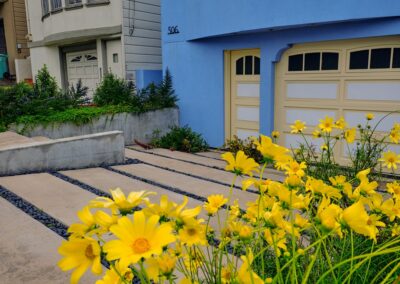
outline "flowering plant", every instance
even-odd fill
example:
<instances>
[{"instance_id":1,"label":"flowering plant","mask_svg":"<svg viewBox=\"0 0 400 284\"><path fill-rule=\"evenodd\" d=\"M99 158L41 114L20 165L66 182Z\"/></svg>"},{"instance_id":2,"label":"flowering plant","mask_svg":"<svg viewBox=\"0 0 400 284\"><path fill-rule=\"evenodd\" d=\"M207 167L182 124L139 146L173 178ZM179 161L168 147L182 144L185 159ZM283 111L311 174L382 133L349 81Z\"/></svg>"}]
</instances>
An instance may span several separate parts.
<instances>
[{"instance_id":1,"label":"flowering plant","mask_svg":"<svg viewBox=\"0 0 400 284\"><path fill-rule=\"evenodd\" d=\"M359 171L369 168L374 176L380 176L383 164L389 170L393 171L397 169L397 164L400 163L400 156L392 151L388 150L391 143L398 144L400 139L400 123L395 123L389 133L377 132L377 127L390 113L382 118L373 126L370 122L375 118L373 114L369 113L365 115L366 121L365 125L358 124L356 128L349 128L347 123L343 117L336 121L331 117L327 116L319 121L318 125L312 133L312 138L322 140L322 144L319 148L303 134L306 127L305 123L298 120L291 126L292 130L291 133L300 134L303 138L304 143L300 143L298 148L292 150L297 161L305 161L309 166L306 174L308 174L326 181L333 175L342 174L353 180ZM344 145L344 155L349 159L350 163L347 167L337 161L339 148L335 150L341 140Z\"/></svg>"},{"instance_id":2,"label":"flowering plant","mask_svg":"<svg viewBox=\"0 0 400 284\"><path fill-rule=\"evenodd\" d=\"M235 155L228 152L221 156L227 163L226 170L233 173L233 183L228 191L209 196L203 206L188 209L186 196L181 204L174 203L166 196L161 196L159 203L151 203L152 192L132 192L127 196L119 189L111 190L112 198L99 197L78 213L81 222L69 227L70 238L59 247L59 252L63 257L58 264L63 271L74 269L70 283L77 283L87 269L98 275L103 274L101 259L107 260L109 266L97 284L112 283L131 283L134 278L144 283L279 283L392 283L400 279L400 182L387 183L385 195L378 192L378 183L369 180L370 168L357 173L357 187L343 176L331 176L328 182L306 175L307 165L303 162L298 162L289 154L289 150L276 144L268 137L263 136L253 144L263 157L261 165L240 151ZM251 188L257 192L245 208L241 208L242 203L234 199L234 185L238 176L243 176L243 191ZM268 165L272 165L285 174L285 180L280 182L269 179L265 170Z\"/></svg>"}]
</instances>

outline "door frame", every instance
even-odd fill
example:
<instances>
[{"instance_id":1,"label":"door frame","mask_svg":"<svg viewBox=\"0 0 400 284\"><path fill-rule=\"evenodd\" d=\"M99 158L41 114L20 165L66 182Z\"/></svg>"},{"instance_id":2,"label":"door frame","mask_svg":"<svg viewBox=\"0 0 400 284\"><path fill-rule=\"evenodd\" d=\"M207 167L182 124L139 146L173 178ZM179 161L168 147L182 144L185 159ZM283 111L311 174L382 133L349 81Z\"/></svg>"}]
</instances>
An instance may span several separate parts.
<instances>
[{"instance_id":1,"label":"door frame","mask_svg":"<svg viewBox=\"0 0 400 284\"><path fill-rule=\"evenodd\" d=\"M232 117L231 113L232 97L231 90L232 76L231 71L232 73L232 66L231 62L232 56L232 52L243 51L253 51L257 50L261 53L261 48L244 48L242 49L228 50L224 50L224 143L229 139L231 139L232 133ZM261 73L260 75L260 85L261 83ZM259 108L261 105L261 100L259 103ZM260 56L260 63L262 60ZM259 122L260 124L261 117ZM260 96L261 99L261 93Z\"/></svg>"}]
</instances>

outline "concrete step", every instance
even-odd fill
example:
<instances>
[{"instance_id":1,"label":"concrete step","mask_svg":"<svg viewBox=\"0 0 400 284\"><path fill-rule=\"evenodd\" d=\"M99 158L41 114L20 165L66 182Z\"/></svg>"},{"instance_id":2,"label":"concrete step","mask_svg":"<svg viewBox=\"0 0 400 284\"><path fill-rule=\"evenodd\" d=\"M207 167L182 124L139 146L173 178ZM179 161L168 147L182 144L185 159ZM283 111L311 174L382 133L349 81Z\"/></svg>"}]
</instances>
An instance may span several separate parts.
<instances>
[{"instance_id":1,"label":"concrete step","mask_svg":"<svg viewBox=\"0 0 400 284\"><path fill-rule=\"evenodd\" d=\"M168 186L173 187L190 194L194 194L206 198L212 194L222 194L228 197L229 193L229 187L222 185L181 174L171 172L171 171L161 169L145 164L136 164L134 165L125 165L112 167L118 170L162 184ZM253 193L246 192L235 188L233 190L233 199L239 199L239 203L243 209L248 201L254 201L257 196Z\"/></svg>"},{"instance_id":2,"label":"concrete step","mask_svg":"<svg viewBox=\"0 0 400 284\"><path fill-rule=\"evenodd\" d=\"M135 150L143 151L169 157L172 158L200 164L205 165L211 167L215 167L219 168L224 169L226 165L225 161L216 160L208 157L204 157L183 152L167 150L168 149L161 149L159 148L155 149L145 150L141 147L136 145L132 146L128 148Z\"/></svg>"},{"instance_id":3,"label":"concrete step","mask_svg":"<svg viewBox=\"0 0 400 284\"><path fill-rule=\"evenodd\" d=\"M49 138L44 136L34 136L36 137L31 137L31 139L37 142L49 141L53 140Z\"/></svg>"},{"instance_id":4,"label":"concrete step","mask_svg":"<svg viewBox=\"0 0 400 284\"><path fill-rule=\"evenodd\" d=\"M45 283L60 284L69 283L69 274L63 272L57 267L57 263L60 258L57 249L61 243L62 238L43 225L2 198L0 198L0 228L2 228L0 236L0 283L22 283L41 284ZM86 273L81 280L81 283L95 283L97 278L90 273Z\"/></svg>"},{"instance_id":5,"label":"concrete step","mask_svg":"<svg viewBox=\"0 0 400 284\"><path fill-rule=\"evenodd\" d=\"M34 174L18 176L4 177L0 178L0 184L9 190L18 195L58 220L68 226L78 221L79 220L76 213L89 203L88 202L97 196L65 181L46 173L42 173L40 174Z\"/></svg>"},{"instance_id":6,"label":"concrete step","mask_svg":"<svg viewBox=\"0 0 400 284\"><path fill-rule=\"evenodd\" d=\"M233 182L234 174L226 171L189 163L181 161L154 155L149 153L147 153L126 149L125 153L127 157L140 160L140 161L164 168L166 168L183 173L196 176L214 181L223 183L229 185ZM283 180L283 176L276 174L270 170L266 170L266 177L275 180ZM236 186L241 187L242 185L242 181L247 178L238 177L235 183Z\"/></svg>"},{"instance_id":7,"label":"concrete step","mask_svg":"<svg viewBox=\"0 0 400 284\"><path fill-rule=\"evenodd\" d=\"M0 133L0 149L12 146L22 144L20 145L27 144L34 142L32 139L18 134L14 132L8 131L6 132L4 132Z\"/></svg>"},{"instance_id":8,"label":"concrete step","mask_svg":"<svg viewBox=\"0 0 400 284\"><path fill-rule=\"evenodd\" d=\"M212 151L200 152L196 153L197 155L206 157L210 158L217 159L221 160L221 155L225 152L214 150L210 150Z\"/></svg>"}]
</instances>

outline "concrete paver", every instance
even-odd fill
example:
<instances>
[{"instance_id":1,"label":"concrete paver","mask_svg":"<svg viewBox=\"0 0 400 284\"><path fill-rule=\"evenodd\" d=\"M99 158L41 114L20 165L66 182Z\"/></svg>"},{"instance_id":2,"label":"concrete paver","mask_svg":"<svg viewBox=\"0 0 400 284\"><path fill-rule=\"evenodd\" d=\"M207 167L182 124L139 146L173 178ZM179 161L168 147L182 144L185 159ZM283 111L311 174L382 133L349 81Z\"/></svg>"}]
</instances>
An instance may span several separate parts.
<instances>
[{"instance_id":1,"label":"concrete paver","mask_svg":"<svg viewBox=\"0 0 400 284\"><path fill-rule=\"evenodd\" d=\"M198 155L210 158L217 159L221 160L221 155L224 153L221 151L213 150L209 150L211 151L201 152L195 153Z\"/></svg>"},{"instance_id":2,"label":"concrete paver","mask_svg":"<svg viewBox=\"0 0 400 284\"><path fill-rule=\"evenodd\" d=\"M215 167L224 169L226 165L225 161L213 159L212 158L204 157L187 153L177 151L173 151L166 149L157 148L157 149L144 150L142 147L134 145L135 146L130 146L129 148L147 152L152 153L158 154L172 158L184 160L189 162L193 162L205 165L212 167Z\"/></svg>"},{"instance_id":3,"label":"concrete paver","mask_svg":"<svg viewBox=\"0 0 400 284\"><path fill-rule=\"evenodd\" d=\"M5 284L18 283L45 284L43 283L62 284L69 283L69 274L61 271L57 266L57 263L60 258L57 249L61 242L62 238L2 198L0 198L0 226L1 230L0 239L0 282ZM93 275L87 272L81 280L81 283L94 283L98 279Z\"/></svg>"},{"instance_id":4,"label":"concrete paver","mask_svg":"<svg viewBox=\"0 0 400 284\"><path fill-rule=\"evenodd\" d=\"M229 193L229 187L195 178L181 174L175 173L144 164L135 164L131 165L115 166L114 168L134 175L140 177L155 181L168 186L177 188L183 191L207 198L210 194L222 194L228 197ZM239 203L243 209L248 201L252 201L256 198L255 194L243 191L239 189L233 189L233 199L239 199Z\"/></svg>"},{"instance_id":5,"label":"concrete paver","mask_svg":"<svg viewBox=\"0 0 400 284\"><path fill-rule=\"evenodd\" d=\"M2 185L11 191L18 195L68 226L79 220L77 216L77 211L81 210L88 202L97 196L49 174L43 173L41 174L34 174L19 176L4 177L0 178L0 185Z\"/></svg>"},{"instance_id":6,"label":"concrete paver","mask_svg":"<svg viewBox=\"0 0 400 284\"><path fill-rule=\"evenodd\" d=\"M204 166L189 163L181 161L154 155L153 154L130 150L126 149L125 153L127 157L145 162L154 165L193 175L212 180L221 182L229 185L233 182L234 174L229 172ZM270 179L277 180L283 180L284 178L281 174L277 174L270 170L266 170L266 177ZM241 178L243 177L238 177L234 185L241 187L243 179L247 179L249 177Z\"/></svg>"}]
</instances>

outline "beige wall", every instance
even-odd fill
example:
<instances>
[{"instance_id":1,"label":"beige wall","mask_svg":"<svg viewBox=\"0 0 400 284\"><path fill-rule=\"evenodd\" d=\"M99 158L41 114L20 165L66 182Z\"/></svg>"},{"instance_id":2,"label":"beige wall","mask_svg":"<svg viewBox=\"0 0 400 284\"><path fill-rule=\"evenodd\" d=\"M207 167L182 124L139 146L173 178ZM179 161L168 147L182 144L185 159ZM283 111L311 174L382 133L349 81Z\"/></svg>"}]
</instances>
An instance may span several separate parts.
<instances>
[{"instance_id":1,"label":"beige wall","mask_svg":"<svg viewBox=\"0 0 400 284\"><path fill-rule=\"evenodd\" d=\"M25 4L24 0L8 0L8 1L0 5L0 16L4 21L5 35L6 37L7 51L9 62L10 73L15 75L15 59L23 59L29 56L29 50L27 46L27 41L26 36L28 32L27 27ZM22 44L22 48L19 53L17 49L17 43Z\"/></svg>"}]
</instances>

